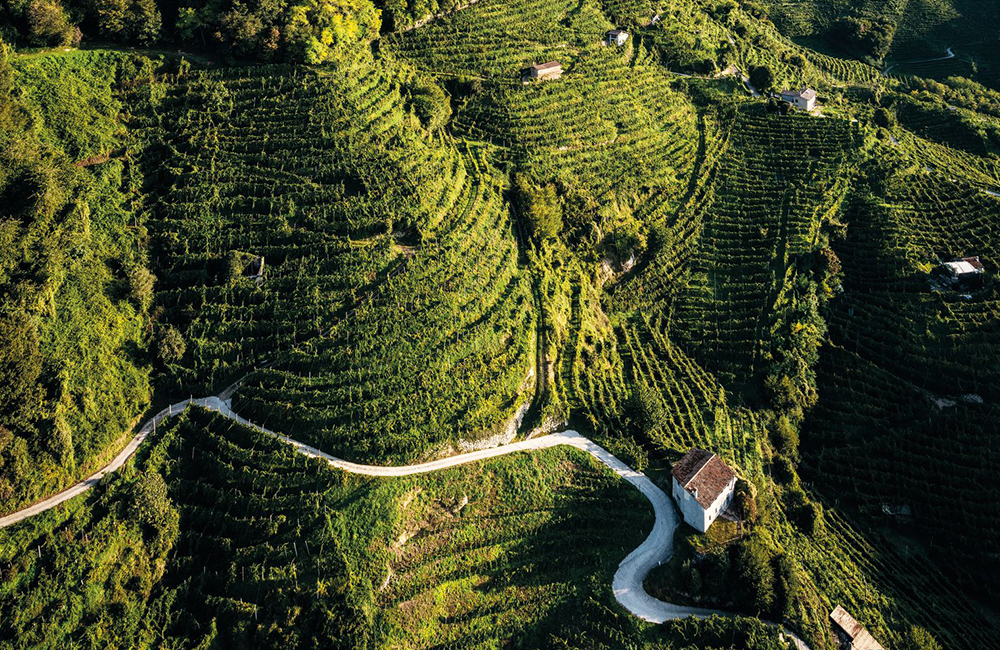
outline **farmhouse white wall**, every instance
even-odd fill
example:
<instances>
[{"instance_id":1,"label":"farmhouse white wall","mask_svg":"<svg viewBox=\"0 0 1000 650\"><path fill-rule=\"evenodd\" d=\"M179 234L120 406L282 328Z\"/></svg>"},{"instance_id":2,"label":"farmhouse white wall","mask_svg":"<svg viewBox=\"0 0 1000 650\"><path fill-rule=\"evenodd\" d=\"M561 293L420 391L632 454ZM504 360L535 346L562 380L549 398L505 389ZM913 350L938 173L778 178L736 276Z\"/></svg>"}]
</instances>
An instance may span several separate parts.
<instances>
[{"instance_id":1,"label":"farmhouse white wall","mask_svg":"<svg viewBox=\"0 0 1000 650\"><path fill-rule=\"evenodd\" d=\"M703 508L697 501L693 495L680 485L676 478L672 478L672 490L674 498L682 514L684 521L701 532L706 532L721 512L725 510L731 502L733 497L736 480L734 477L708 509Z\"/></svg>"}]
</instances>

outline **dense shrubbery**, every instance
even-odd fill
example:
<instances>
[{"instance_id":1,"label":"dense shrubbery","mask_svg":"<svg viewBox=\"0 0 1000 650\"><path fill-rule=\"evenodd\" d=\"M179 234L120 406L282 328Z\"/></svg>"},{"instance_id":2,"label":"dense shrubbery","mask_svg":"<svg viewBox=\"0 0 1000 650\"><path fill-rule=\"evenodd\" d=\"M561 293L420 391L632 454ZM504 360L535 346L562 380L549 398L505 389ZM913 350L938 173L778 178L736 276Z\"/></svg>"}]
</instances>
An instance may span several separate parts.
<instances>
[{"instance_id":1,"label":"dense shrubbery","mask_svg":"<svg viewBox=\"0 0 1000 650\"><path fill-rule=\"evenodd\" d=\"M93 465L127 429L149 398L147 375L141 364L151 280L138 249L126 197L128 182L118 161L84 171L73 166L71 156L85 155L116 142L116 102L112 86L118 74L135 74L136 62L126 57L84 55L61 66L50 61L28 59L12 67L6 46L0 42L0 297L0 480L0 511L4 512L60 488ZM77 106L56 89L76 65L84 69L92 104ZM117 269L134 269L131 284ZM130 284L134 302L119 287Z\"/></svg>"},{"instance_id":2,"label":"dense shrubbery","mask_svg":"<svg viewBox=\"0 0 1000 650\"><path fill-rule=\"evenodd\" d=\"M562 228L562 210L554 184L537 185L524 175L516 175L513 182L513 192L519 214L530 236L537 241L541 241L553 238L559 234Z\"/></svg>"},{"instance_id":3,"label":"dense shrubbery","mask_svg":"<svg viewBox=\"0 0 1000 650\"><path fill-rule=\"evenodd\" d=\"M841 19L830 29L828 37L831 43L835 46L860 55L874 61L881 61L888 53L892 45L895 29L893 24L882 21L875 21L848 16Z\"/></svg>"},{"instance_id":4,"label":"dense shrubbery","mask_svg":"<svg viewBox=\"0 0 1000 650\"><path fill-rule=\"evenodd\" d=\"M235 56L265 60L281 58L313 64L334 62L354 57L352 51L374 38L380 29L380 12L370 0L299 0L289 3L244 3L227 0L220 2L193 0L177 5L163 1L149 0L15 0L9 4L11 15L29 43L43 46L78 44L82 35L124 43L148 45L163 41L179 41L198 47L218 47Z\"/></svg>"}]
</instances>

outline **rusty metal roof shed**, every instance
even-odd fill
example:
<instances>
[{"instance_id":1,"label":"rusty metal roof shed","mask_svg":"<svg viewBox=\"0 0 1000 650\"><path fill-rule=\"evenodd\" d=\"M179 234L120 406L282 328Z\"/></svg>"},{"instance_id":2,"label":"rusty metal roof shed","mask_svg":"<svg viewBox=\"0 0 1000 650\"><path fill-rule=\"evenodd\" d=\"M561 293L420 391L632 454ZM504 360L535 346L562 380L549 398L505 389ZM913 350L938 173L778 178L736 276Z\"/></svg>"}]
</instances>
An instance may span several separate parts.
<instances>
[{"instance_id":1,"label":"rusty metal roof shed","mask_svg":"<svg viewBox=\"0 0 1000 650\"><path fill-rule=\"evenodd\" d=\"M837 605L835 609L831 612L830 617L851 640L851 650L885 650L858 621L851 616L842 606Z\"/></svg>"}]
</instances>

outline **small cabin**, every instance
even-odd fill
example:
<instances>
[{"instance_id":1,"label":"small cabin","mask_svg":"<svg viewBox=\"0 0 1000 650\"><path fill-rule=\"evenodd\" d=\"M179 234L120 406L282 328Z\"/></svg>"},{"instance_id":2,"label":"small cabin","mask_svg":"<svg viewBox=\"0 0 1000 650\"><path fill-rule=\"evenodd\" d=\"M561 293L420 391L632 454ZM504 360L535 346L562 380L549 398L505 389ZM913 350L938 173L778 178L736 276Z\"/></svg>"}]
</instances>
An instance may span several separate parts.
<instances>
[{"instance_id":1,"label":"small cabin","mask_svg":"<svg viewBox=\"0 0 1000 650\"><path fill-rule=\"evenodd\" d=\"M250 261L245 270L245 274L255 280L256 284L260 285L263 281L264 276L265 260L264 256L255 257Z\"/></svg>"},{"instance_id":2,"label":"small cabin","mask_svg":"<svg viewBox=\"0 0 1000 650\"><path fill-rule=\"evenodd\" d=\"M795 107L805 111L811 111L816 107L817 99L817 94L815 90L810 88L803 88L798 90L785 90L780 93L781 99L786 102Z\"/></svg>"},{"instance_id":3,"label":"small cabin","mask_svg":"<svg viewBox=\"0 0 1000 650\"><path fill-rule=\"evenodd\" d=\"M534 80L541 80L556 79L560 77L562 73L562 69L561 64L557 61L551 61L543 63L531 65L527 70L527 78Z\"/></svg>"},{"instance_id":4,"label":"small cabin","mask_svg":"<svg viewBox=\"0 0 1000 650\"><path fill-rule=\"evenodd\" d=\"M673 496L681 512L685 522L701 532L706 532L711 525L730 504L735 491L736 473L714 453L695 448L674 464L671 470Z\"/></svg>"},{"instance_id":5,"label":"small cabin","mask_svg":"<svg viewBox=\"0 0 1000 650\"><path fill-rule=\"evenodd\" d=\"M851 616L842 606L838 605L829 616L836 625L845 642L841 645L849 650L885 650L860 623Z\"/></svg>"},{"instance_id":6,"label":"small cabin","mask_svg":"<svg viewBox=\"0 0 1000 650\"><path fill-rule=\"evenodd\" d=\"M982 288L984 281L984 267L978 256L960 258L950 262L946 262L941 265L941 270L947 282L955 289L973 290Z\"/></svg>"},{"instance_id":7,"label":"small cabin","mask_svg":"<svg viewBox=\"0 0 1000 650\"><path fill-rule=\"evenodd\" d=\"M607 31L605 38L605 44L609 46L621 46L625 44L629 37L628 32L618 29Z\"/></svg>"}]
</instances>

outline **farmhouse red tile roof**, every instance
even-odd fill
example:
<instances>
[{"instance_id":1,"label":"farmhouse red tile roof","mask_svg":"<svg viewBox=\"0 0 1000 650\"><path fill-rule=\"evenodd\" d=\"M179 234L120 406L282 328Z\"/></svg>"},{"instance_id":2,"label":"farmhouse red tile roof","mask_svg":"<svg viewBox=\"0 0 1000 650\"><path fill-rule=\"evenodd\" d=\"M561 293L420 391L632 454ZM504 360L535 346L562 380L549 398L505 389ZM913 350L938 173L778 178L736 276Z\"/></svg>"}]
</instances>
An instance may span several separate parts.
<instances>
[{"instance_id":1,"label":"farmhouse red tile roof","mask_svg":"<svg viewBox=\"0 0 1000 650\"><path fill-rule=\"evenodd\" d=\"M984 267L978 256L973 256L971 257L965 257L961 258L961 260L969 263L974 269L983 271Z\"/></svg>"},{"instance_id":2,"label":"farmhouse red tile roof","mask_svg":"<svg viewBox=\"0 0 1000 650\"><path fill-rule=\"evenodd\" d=\"M710 507L736 475L717 455L705 450L694 448L674 464L671 471L673 476L681 486L694 496L699 504L704 508Z\"/></svg>"}]
</instances>

